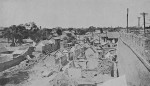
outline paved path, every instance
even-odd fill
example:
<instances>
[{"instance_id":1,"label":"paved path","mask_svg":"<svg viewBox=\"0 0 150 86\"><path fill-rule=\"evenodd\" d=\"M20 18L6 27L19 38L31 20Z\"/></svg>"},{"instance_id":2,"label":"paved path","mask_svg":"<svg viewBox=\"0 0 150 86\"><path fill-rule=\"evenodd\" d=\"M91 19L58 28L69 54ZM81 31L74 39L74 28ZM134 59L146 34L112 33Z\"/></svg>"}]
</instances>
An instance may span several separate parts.
<instances>
[{"instance_id":1,"label":"paved path","mask_svg":"<svg viewBox=\"0 0 150 86\"><path fill-rule=\"evenodd\" d=\"M128 86L150 86L150 73L147 69L142 63L130 49L120 40L119 39L118 46L118 52L119 68L119 73L120 75L124 75L125 73L126 77Z\"/></svg>"}]
</instances>

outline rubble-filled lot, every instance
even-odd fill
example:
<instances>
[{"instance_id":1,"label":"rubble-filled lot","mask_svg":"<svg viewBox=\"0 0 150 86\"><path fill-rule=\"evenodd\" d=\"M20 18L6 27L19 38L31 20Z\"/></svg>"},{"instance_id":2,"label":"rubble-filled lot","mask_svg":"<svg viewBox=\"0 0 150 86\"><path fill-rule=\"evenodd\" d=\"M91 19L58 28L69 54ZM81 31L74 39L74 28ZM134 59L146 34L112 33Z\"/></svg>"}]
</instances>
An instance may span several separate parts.
<instances>
[{"instance_id":1,"label":"rubble-filled lot","mask_svg":"<svg viewBox=\"0 0 150 86\"><path fill-rule=\"evenodd\" d=\"M111 52L107 55L107 59L105 55L98 55L101 54L105 54L109 52L109 48L108 47L105 51L106 53L98 53L94 45L86 44L87 43L83 44L77 44L71 48L64 48L51 53L47 53L47 55L41 54L43 52L35 52L31 53L36 57L32 60L20 62L22 63L18 65L7 70L12 72L11 73L6 71L1 79L1 81L6 81L5 83L1 83L1 85L10 86L8 85L15 86L63 86L80 86L85 85L96 86L96 84L101 84L105 82L118 76L113 75L117 71L114 71L114 66L116 66L112 60L115 54L114 53L116 52ZM21 77L17 76L21 74L22 75ZM40 51L43 48L39 48ZM10 76L7 75L12 75Z\"/></svg>"}]
</instances>

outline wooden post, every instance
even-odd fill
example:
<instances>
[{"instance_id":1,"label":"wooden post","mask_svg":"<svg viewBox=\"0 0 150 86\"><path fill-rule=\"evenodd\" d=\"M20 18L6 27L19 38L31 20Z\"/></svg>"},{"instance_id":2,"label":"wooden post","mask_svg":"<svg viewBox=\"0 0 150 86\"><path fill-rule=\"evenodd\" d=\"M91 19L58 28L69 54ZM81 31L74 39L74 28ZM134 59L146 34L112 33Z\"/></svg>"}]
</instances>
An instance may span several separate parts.
<instances>
[{"instance_id":1,"label":"wooden post","mask_svg":"<svg viewBox=\"0 0 150 86\"><path fill-rule=\"evenodd\" d=\"M128 15L129 9L127 7L127 34L128 32Z\"/></svg>"}]
</instances>

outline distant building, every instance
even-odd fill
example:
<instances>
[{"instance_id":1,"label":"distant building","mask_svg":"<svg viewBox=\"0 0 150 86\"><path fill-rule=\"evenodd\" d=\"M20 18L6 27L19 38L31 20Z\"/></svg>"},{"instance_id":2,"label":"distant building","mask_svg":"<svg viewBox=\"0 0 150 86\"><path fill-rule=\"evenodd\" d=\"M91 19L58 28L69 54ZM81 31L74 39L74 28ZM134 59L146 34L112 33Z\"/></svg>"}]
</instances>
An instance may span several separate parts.
<instances>
[{"instance_id":1,"label":"distant building","mask_svg":"<svg viewBox=\"0 0 150 86\"><path fill-rule=\"evenodd\" d=\"M117 42L119 37L119 33L117 32L108 32L107 35L108 39L106 40L112 41L110 42L115 41L115 44Z\"/></svg>"}]
</instances>

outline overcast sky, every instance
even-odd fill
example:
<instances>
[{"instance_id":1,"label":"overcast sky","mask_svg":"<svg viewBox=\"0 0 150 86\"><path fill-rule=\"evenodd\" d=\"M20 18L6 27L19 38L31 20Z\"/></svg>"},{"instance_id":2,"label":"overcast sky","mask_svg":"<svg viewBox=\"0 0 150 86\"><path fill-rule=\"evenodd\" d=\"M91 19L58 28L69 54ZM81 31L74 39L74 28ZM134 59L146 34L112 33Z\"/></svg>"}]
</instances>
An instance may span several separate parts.
<instances>
[{"instance_id":1,"label":"overcast sky","mask_svg":"<svg viewBox=\"0 0 150 86\"><path fill-rule=\"evenodd\" d=\"M113 26L113 27L117 26L121 26L125 27L126 25L126 12L128 7L129 9L129 26L137 26L138 22L138 21L137 17L140 16L141 18L141 26L143 22L143 18L140 14L141 12L145 12L149 13L146 17L146 22L150 23L150 5L150 0L0 0L0 26L9 26L15 24L19 25L17 24L25 23L33 21L38 25L44 27L50 27L48 28L55 27L59 27L57 26L64 27L86 27L93 26L97 27L100 26L104 27L104 26L108 27Z\"/></svg>"}]
</instances>

